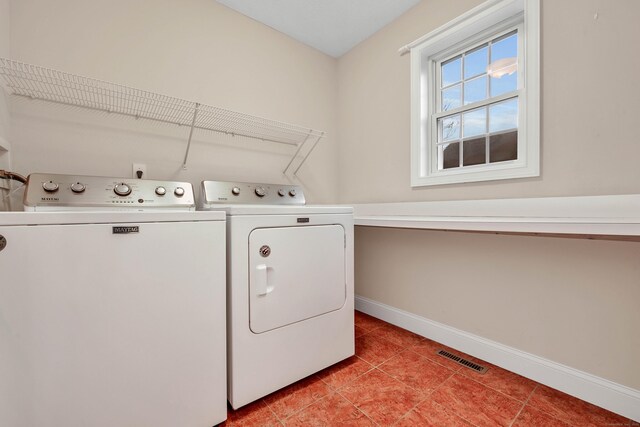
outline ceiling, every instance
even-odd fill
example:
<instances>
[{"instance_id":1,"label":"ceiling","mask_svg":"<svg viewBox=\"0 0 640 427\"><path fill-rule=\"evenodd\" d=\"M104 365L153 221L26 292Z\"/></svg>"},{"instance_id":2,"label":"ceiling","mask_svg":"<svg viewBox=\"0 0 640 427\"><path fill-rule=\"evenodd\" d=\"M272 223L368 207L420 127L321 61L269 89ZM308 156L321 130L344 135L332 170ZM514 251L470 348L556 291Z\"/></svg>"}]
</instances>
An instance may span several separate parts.
<instances>
[{"instance_id":1,"label":"ceiling","mask_svg":"<svg viewBox=\"0 0 640 427\"><path fill-rule=\"evenodd\" d=\"M219 2L255 20L265 24L297 40L336 58L342 55L417 4L421 0L216 0Z\"/></svg>"}]
</instances>

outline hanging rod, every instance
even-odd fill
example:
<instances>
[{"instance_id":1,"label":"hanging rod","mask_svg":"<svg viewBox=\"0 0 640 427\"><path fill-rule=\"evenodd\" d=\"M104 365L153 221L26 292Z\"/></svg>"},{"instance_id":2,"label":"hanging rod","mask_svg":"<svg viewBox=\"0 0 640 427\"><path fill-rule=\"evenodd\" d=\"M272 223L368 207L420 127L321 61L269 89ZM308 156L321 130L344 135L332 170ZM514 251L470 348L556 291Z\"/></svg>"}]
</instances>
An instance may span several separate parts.
<instances>
[{"instance_id":1,"label":"hanging rod","mask_svg":"<svg viewBox=\"0 0 640 427\"><path fill-rule=\"evenodd\" d=\"M256 116L125 86L24 63L0 57L0 76L5 86L12 95L77 107L117 114L181 126L189 127L189 134L182 168L186 168L194 129L209 131L274 143L297 146L296 151L284 171L285 175L293 164L297 163L294 176L320 140L326 136L324 132ZM308 143L313 144L300 161L298 155Z\"/></svg>"}]
</instances>

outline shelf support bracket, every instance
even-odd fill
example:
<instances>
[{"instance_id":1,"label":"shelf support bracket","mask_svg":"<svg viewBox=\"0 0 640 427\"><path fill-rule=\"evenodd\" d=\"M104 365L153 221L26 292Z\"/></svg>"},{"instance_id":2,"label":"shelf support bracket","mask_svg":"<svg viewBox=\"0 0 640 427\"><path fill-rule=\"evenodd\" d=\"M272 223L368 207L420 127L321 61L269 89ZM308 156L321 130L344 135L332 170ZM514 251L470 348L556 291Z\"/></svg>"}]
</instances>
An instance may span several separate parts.
<instances>
[{"instance_id":1,"label":"shelf support bracket","mask_svg":"<svg viewBox=\"0 0 640 427\"><path fill-rule=\"evenodd\" d=\"M300 153L302 149L307 143L313 135L314 131L310 129L305 139L298 147L296 151L283 171L283 174L286 175L293 163ZM326 132L322 132L316 139L310 149L306 153L292 174L295 176L299 170L310 154L314 149L318 143L324 136Z\"/></svg>"},{"instance_id":2,"label":"shelf support bracket","mask_svg":"<svg viewBox=\"0 0 640 427\"><path fill-rule=\"evenodd\" d=\"M289 162L283 171L283 175L284 173L285 175L300 152L302 148L307 142L312 134L312 130L310 130L305 139L301 144L299 144L295 153L291 158Z\"/></svg>"},{"instance_id":3,"label":"shelf support bracket","mask_svg":"<svg viewBox=\"0 0 640 427\"><path fill-rule=\"evenodd\" d=\"M199 103L196 103L195 106L193 117L189 134L188 141L185 154L182 168L185 170L187 169L187 162L189 154L190 147L194 130L197 117L200 105Z\"/></svg>"},{"instance_id":4,"label":"shelf support bracket","mask_svg":"<svg viewBox=\"0 0 640 427\"><path fill-rule=\"evenodd\" d=\"M326 132L322 132L316 139L311 147L304 156L302 160L299 164L298 166L293 173L295 176L299 170L311 153L315 148L319 141L324 137L325 133Z\"/></svg>"}]
</instances>

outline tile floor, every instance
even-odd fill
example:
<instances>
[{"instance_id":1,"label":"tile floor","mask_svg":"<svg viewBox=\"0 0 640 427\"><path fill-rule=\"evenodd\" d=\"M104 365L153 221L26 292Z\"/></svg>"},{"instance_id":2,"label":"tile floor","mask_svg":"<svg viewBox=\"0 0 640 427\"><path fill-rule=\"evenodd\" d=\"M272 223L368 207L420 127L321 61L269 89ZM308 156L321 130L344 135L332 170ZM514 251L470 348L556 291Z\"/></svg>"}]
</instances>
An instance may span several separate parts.
<instances>
[{"instance_id":1,"label":"tile floor","mask_svg":"<svg viewBox=\"0 0 640 427\"><path fill-rule=\"evenodd\" d=\"M357 311L355 315L356 355L236 411L230 409L224 426L476 426L542 426L546 427L589 426L640 426L640 424L457 351ZM484 375L435 354L440 348L490 367Z\"/></svg>"}]
</instances>

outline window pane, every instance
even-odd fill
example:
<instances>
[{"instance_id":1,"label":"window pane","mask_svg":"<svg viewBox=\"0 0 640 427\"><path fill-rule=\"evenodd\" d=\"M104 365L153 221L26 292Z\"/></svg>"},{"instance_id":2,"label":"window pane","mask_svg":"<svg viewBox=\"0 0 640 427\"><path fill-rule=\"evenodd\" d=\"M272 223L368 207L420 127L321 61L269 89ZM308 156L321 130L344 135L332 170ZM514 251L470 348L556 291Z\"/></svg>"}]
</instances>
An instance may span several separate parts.
<instances>
[{"instance_id":1,"label":"window pane","mask_svg":"<svg viewBox=\"0 0 640 427\"><path fill-rule=\"evenodd\" d=\"M460 138L460 115L456 115L447 117L438 120L438 126L440 130L440 141L446 141L458 139Z\"/></svg>"},{"instance_id":2,"label":"window pane","mask_svg":"<svg viewBox=\"0 0 640 427\"><path fill-rule=\"evenodd\" d=\"M518 98L514 98L509 100L494 104L489 107L489 130L491 133L511 129L517 129L518 125Z\"/></svg>"},{"instance_id":3,"label":"window pane","mask_svg":"<svg viewBox=\"0 0 640 427\"><path fill-rule=\"evenodd\" d=\"M459 167L459 143L455 143L445 144L439 146L439 169L445 169Z\"/></svg>"},{"instance_id":4,"label":"window pane","mask_svg":"<svg viewBox=\"0 0 640 427\"><path fill-rule=\"evenodd\" d=\"M463 141L463 166L466 166L480 164L484 164L486 161L486 141L485 137L468 140Z\"/></svg>"},{"instance_id":5,"label":"window pane","mask_svg":"<svg viewBox=\"0 0 640 427\"><path fill-rule=\"evenodd\" d=\"M459 84L448 89L442 90L442 111L447 111L461 106L461 85Z\"/></svg>"},{"instance_id":6,"label":"window pane","mask_svg":"<svg viewBox=\"0 0 640 427\"><path fill-rule=\"evenodd\" d=\"M469 112L463 114L463 134L465 138L480 135L487 133L486 127L487 129L486 107L483 108L472 110Z\"/></svg>"},{"instance_id":7,"label":"window pane","mask_svg":"<svg viewBox=\"0 0 640 427\"><path fill-rule=\"evenodd\" d=\"M466 105L475 102L484 100L487 96L487 77L483 76L466 82L464 84L464 104Z\"/></svg>"},{"instance_id":8,"label":"window pane","mask_svg":"<svg viewBox=\"0 0 640 427\"><path fill-rule=\"evenodd\" d=\"M490 162L492 163L517 159L517 131L513 131L496 135L490 135ZM465 149L466 151L466 144Z\"/></svg>"},{"instance_id":9,"label":"window pane","mask_svg":"<svg viewBox=\"0 0 640 427\"><path fill-rule=\"evenodd\" d=\"M442 88L461 81L461 57L456 57L458 58L450 60L447 62L442 64L441 69L442 78L441 76L442 83Z\"/></svg>"},{"instance_id":10,"label":"window pane","mask_svg":"<svg viewBox=\"0 0 640 427\"><path fill-rule=\"evenodd\" d=\"M497 96L517 89L517 72L512 74L505 74L498 78L494 77L491 77L491 97Z\"/></svg>"},{"instance_id":11,"label":"window pane","mask_svg":"<svg viewBox=\"0 0 640 427\"><path fill-rule=\"evenodd\" d=\"M517 57L517 33L502 39L496 42L492 43L491 50L491 62L494 62L498 60L508 58Z\"/></svg>"},{"instance_id":12,"label":"window pane","mask_svg":"<svg viewBox=\"0 0 640 427\"><path fill-rule=\"evenodd\" d=\"M517 58L518 54L517 50L518 36L516 33L492 43L490 56L491 56L488 72L491 77L491 96L497 96L517 89Z\"/></svg>"},{"instance_id":13,"label":"window pane","mask_svg":"<svg viewBox=\"0 0 640 427\"><path fill-rule=\"evenodd\" d=\"M465 55L464 62L464 78L467 79L485 73L486 71L488 60L488 48L485 46Z\"/></svg>"}]
</instances>

